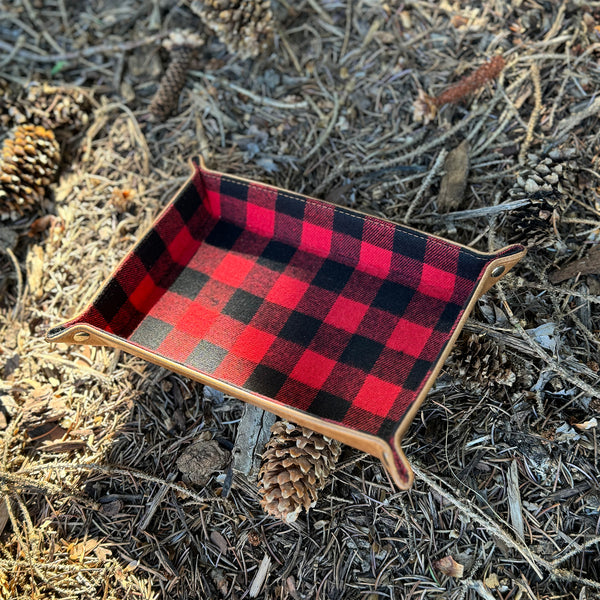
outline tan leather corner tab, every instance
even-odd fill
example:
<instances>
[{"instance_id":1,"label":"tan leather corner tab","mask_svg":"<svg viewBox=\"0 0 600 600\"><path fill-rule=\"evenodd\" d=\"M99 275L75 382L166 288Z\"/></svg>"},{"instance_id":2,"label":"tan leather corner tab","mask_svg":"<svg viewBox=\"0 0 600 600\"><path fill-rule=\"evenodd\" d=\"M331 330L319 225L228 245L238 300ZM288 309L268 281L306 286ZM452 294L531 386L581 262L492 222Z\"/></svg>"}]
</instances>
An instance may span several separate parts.
<instances>
[{"instance_id":1,"label":"tan leather corner tab","mask_svg":"<svg viewBox=\"0 0 600 600\"><path fill-rule=\"evenodd\" d=\"M386 444L387 448L383 448L383 452L377 455L380 459L386 470L396 485L401 490L407 490L412 487L414 480L414 474L406 457L399 444L396 449Z\"/></svg>"},{"instance_id":2,"label":"tan leather corner tab","mask_svg":"<svg viewBox=\"0 0 600 600\"><path fill-rule=\"evenodd\" d=\"M487 267L481 283L481 290L479 293L478 297L480 297L488 291L497 282L505 276L526 254L526 250L524 249L520 252L501 257L492 261Z\"/></svg>"},{"instance_id":3,"label":"tan leather corner tab","mask_svg":"<svg viewBox=\"0 0 600 600\"><path fill-rule=\"evenodd\" d=\"M68 323L52 328L47 332L45 337L46 341L53 343L60 343L99 346L110 346L107 340L97 335L96 331L93 327L83 324L70 325Z\"/></svg>"}]
</instances>

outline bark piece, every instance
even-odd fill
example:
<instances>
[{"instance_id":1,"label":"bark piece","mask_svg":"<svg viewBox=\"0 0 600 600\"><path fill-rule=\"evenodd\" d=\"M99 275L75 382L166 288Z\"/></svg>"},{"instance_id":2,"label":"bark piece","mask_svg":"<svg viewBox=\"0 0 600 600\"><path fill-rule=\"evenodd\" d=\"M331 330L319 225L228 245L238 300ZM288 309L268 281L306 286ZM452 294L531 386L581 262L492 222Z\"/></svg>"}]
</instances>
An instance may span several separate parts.
<instances>
[{"instance_id":1,"label":"bark piece","mask_svg":"<svg viewBox=\"0 0 600 600\"><path fill-rule=\"evenodd\" d=\"M457 147L450 151L445 160L444 165L445 174L441 181L440 192L438 198L437 204L439 212L447 212L458 209L462 203L464 197L469 169L469 145L467 140L463 140Z\"/></svg>"}]
</instances>

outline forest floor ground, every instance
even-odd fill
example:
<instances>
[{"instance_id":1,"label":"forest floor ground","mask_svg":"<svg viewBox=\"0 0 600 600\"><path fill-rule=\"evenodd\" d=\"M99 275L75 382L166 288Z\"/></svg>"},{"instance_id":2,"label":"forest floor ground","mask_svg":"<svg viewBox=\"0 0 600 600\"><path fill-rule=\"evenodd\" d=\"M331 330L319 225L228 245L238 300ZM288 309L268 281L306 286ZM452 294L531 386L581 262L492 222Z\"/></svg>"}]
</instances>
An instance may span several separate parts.
<instances>
[{"instance_id":1,"label":"forest floor ground","mask_svg":"<svg viewBox=\"0 0 600 600\"><path fill-rule=\"evenodd\" d=\"M315 0L273 2L277 30L273 46L253 59L238 59L204 26L186 1L114 0L14 0L0 14L0 75L17 91L35 81L82 88L93 100L87 127L62 138L63 162L49 202L31 217L1 223L13 246L0 252L0 482L0 597L15 599L61 598L144 599L248 598L261 566L269 565L259 599L392 599L581 600L600 597L600 487L598 465L600 287L597 246L600 235L599 105L600 3L491 0L475 3ZM347 446L315 509L288 526L264 514L252 489L235 487L223 498L217 472L203 487L183 484L175 461L201 435L234 441L243 405L235 399L212 402L200 385L111 349L46 344L43 332L80 311L190 173L189 158L200 153L213 169L265 182L372 213L488 252L518 239L530 245L527 257L481 300L465 328L466 333L410 429L403 446L417 475L412 490L398 492L378 461ZM161 124L150 120L148 106L169 61L160 37L185 26L205 38L174 113ZM439 94L499 53L507 63L500 76L455 104L444 106L427 122L418 117L419 96ZM550 155L552 168L560 162L556 150L568 156L550 198L511 206L518 181ZM465 141L458 189L454 195L443 192L447 155ZM450 556L465 569L462 577L444 574L434 563ZM33 219L54 214L49 229L30 228Z\"/></svg>"}]
</instances>

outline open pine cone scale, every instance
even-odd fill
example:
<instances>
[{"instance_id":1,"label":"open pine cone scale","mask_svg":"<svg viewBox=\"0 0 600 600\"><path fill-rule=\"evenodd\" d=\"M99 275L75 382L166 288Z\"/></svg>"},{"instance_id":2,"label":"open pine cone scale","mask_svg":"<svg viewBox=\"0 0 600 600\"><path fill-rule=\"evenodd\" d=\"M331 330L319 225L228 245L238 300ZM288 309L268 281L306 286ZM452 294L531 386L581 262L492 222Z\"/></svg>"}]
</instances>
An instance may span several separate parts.
<instances>
[{"instance_id":1,"label":"open pine cone scale","mask_svg":"<svg viewBox=\"0 0 600 600\"><path fill-rule=\"evenodd\" d=\"M324 486L341 452L340 443L308 429L283 421L277 421L272 428L272 436L263 455L263 463L259 473L259 492L262 497L261 505L267 513L288 523L295 521L303 509L307 511L316 504L319 492Z\"/></svg>"}]
</instances>

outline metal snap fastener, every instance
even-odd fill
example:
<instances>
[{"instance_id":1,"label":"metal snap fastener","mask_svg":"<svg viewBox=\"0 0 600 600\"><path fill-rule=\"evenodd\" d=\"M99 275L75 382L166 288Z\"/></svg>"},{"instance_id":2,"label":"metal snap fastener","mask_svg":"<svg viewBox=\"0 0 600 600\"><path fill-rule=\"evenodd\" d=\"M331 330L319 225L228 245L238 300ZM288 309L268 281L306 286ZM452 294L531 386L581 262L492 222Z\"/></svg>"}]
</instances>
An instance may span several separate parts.
<instances>
[{"instance_id":1,"label":"metal snap fastener","mask_svg":"<svg viewBox=\"0 0 600 600\"><path fill-rule=\"evenodd\" d=\"M492 277L497 277L501 276L504 272L506 267L501 265L494 268L491 273Z\"/></svg>"},{"instance_id":2,"label":"metal snap fastener","mask_svg":"<svg viewBox=\"0 0 600 600\"><path fill-rule=\"evenodd\" d=\"M78 342L82 342L87 340L90 336L90 334L86 332L78 332L73 335L73 337L74 341Z\"/></svg>"}]
</instances>

